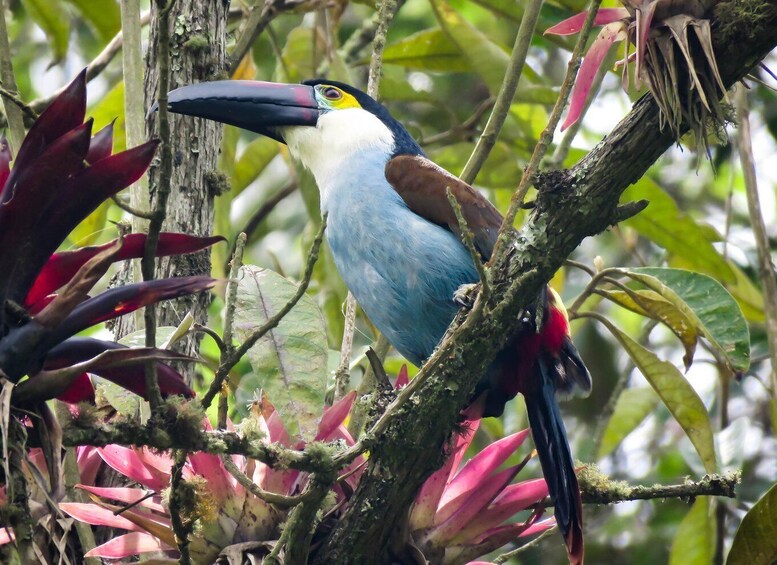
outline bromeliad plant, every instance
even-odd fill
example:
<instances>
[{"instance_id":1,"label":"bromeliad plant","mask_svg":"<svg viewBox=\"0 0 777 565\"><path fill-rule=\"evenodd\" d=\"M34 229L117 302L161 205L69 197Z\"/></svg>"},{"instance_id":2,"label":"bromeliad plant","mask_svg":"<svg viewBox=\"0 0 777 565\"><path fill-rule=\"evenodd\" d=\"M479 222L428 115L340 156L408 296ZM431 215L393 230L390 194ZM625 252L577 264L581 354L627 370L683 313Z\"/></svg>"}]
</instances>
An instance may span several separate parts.
<instances>
[{"instance_id":1,"label":"bromeliad plant","mask_svg":"<svg viewBox=\"0 0 777 565\"><path fill-rule=\"evenodd\" d=\"M158 301L209 289L215 280L204 276L173 278L126 285L89 297L89 293L113 262L142 255L146 239L144 234L133 234L98 247L56 252L71 231L104 201L141 177L152 159L158 142L152 141L113 155L111 125L91 137L92 119L84 122L86 103L86 79L83 71L34 123L13 161L7 143L0 145L0 271L0 369L4 377L15 384L13 404L40 402L57 396L69 402L93 399L93 389L86 372L100 375L140 395L146 395L142 364L149 360L181 357L151 348L130 349L115 343L72 336L88 327ZM156 252L158 256L197 251L215 243L220 238L203 238L163 232ZM162 394L194 395L177 372L160 362L157 367Z\"/></svg>"},{"instance_id":2,"label":"bromeliad plant","mask_svg":"<svg viewBox=\"0 0 777 565\"><path fill-rule=\"evenodd\" d=\"M629 85L629 63L635 61L634 84L637 89L645 82L661 110L661 126L669 126L676 135L681 134L682 124L686 124L705 148L708 144L706 131L709 126L721 125L725 118L719 99L726 96L726 90L719 73L712 43L709 15L717 0L622 0L625 8L602 8L596 13L594 25L603 27L589 49L581 65L570 101L570 110L561 129L570 126L579 119L595 77L613 43L624 41L626 46L624 57L617 63L623 67L623 86L626 91ZM566 35L578 33L582 28L588 12L582 12L546 30L547 34ZM633 43L634 53L630 48Z\"/></svg>"},{"instance_id":3,"label":"bromeliad plant","mask_svg":"<svg viewBox=\"0 0 777 565\"><path fill-rule=\"evenodd\" d=\"M493 443L458 469L478 427L478 422L464 422L464 433L456 438L445 465L428 479L419 494L410 514L410 527L414 543L429 562L451 565L464 564L511 541L538 533L553 526L553 519L539 521L542 511L541 503L548 495L547 485L540 479L511 484L530 456L517 465L502 470L498 469L529 435L527 429ZM189 456L184 471L184 482L193 495L193 502L183 519L196 523L194 535L190 536L189 556L193 563L231 563L230 556L246 552L261 560L273 549L288 511L276 502L277 495L289 496L301 493L308 475L289 469L277 469L241 456L233 456L229 460L238 471L265 492L265 499L256 496L229 471L221 459L213 455L198 453ZM118 559L162 552L174 562L177 552L166 496L173 461L169 455L112 445L98 450L104 461L121 474L139 484L141 488L101 488L83 484L77 486L90 494L94 503L61 503L60 508L72 517L90 524L118 528L127 532L91 550L85 556ZM354 441L343 425L356 395L352 393L324 411L314 440L322 442L339 441L352 446ZM292 442L278 414L269 403L262 403L262 409L250 418L245 430L260 431L267 441L289 446ZM343 473L321 523L325 527L329 519L334 519L358 484L364 460L359 456ZM520 512L528 513L522 522L504 523Z\"/></svg>"}]
</instances>

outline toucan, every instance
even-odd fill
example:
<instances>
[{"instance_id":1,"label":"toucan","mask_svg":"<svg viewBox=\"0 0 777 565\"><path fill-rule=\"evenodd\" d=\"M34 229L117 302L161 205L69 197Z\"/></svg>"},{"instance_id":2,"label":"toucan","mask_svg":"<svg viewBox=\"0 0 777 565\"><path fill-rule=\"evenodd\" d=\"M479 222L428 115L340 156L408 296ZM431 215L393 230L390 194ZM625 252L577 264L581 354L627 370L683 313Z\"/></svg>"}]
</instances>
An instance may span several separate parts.
<instances>
[{"instance_id":1,"label":"toucan","mask_svg":"<svg viewBox=\"0 0 777 565\"><path fill-rule=\"evenodd\" d=\"M297 85L252 81L214 81L185 86L168 94L168 109L173 112L215 120L268 136L286 144L291 155L312 172L320 192L321 211L328 214L326 237L340 275L374 325L403 356L419 367L433 352L459 308L456 291L479 280L473 258L462 241L458 222L447 195L448 188L458 201L478 252L485 261L490 258L503 217L495 207L478 191L432 162L402 124L381 104L355 87L331 80L310 80ZM591 377L570 338L567 316L559 296L547 286L529 313L523 313L524 328L501 352L480 381L472 398L481 398L483 416L501 415L506 402L520 392L524 395L535 446L554 506L555 518L565 541L570 563L583 563L582 504L571 454L556 397L558 393L590 392Z\"/></svg>"}]
</instances>

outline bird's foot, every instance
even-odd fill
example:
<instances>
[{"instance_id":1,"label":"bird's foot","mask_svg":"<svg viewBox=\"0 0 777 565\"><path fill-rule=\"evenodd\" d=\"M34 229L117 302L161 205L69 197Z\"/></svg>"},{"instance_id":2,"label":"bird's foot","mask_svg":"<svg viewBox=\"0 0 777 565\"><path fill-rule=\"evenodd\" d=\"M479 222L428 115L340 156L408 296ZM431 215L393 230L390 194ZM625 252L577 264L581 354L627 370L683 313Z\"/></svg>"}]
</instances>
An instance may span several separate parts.
<instances>
[{"instance_id":1,"label":"bird's foot","mask_svg":"<svg viewBox=\"0 0 777 565\"><path fill-rule=\"evenodd\" d=\"M473 307L479 285L477 284L464 284L457 288L453 295L453 299L454 303L461 307L465 308L469 310Z\"/></svg>"}]
</instances>

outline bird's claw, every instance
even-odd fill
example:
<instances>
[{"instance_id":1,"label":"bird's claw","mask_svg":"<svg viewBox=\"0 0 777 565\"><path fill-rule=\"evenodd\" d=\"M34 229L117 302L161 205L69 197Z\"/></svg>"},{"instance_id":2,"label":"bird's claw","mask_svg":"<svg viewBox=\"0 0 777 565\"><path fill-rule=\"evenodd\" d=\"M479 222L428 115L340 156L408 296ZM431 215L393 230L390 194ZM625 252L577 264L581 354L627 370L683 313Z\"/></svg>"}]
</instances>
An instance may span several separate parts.
<instances>
[{"instance_id":1,"label":"bird's claw","mask_svg":"<svg viewBox=\"0 0 777 565\"><path fill-rule=\"evenodd\" d=\"M454 303L460 307L470 309L473 307L477 292L478 284L465 284L460 286L454 291L453 298Z\"/></svg>"}]
</instances>

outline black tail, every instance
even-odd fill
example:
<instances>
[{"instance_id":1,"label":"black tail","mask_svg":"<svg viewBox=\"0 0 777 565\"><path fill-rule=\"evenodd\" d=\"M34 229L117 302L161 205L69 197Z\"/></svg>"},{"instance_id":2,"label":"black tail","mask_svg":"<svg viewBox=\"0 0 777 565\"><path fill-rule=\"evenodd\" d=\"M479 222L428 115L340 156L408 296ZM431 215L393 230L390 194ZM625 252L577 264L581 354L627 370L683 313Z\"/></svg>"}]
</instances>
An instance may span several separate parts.
<instances>
[{"instance_id":1,"label":"black tail","mask_svg":"<svg viewBox=\"0 0 777 565\"><path fill-rule=\"evenodd\" d=\"M524 391L530 426L534 442L550 494L553 500L555 517L566 544L570 564L574 565L583 564L584 548L582 526L582 507L580 493L565 429L556 398L556 364L547 355L540 355L536 363L539 382L528 391Z\"/></svg>"}]
</instances>

